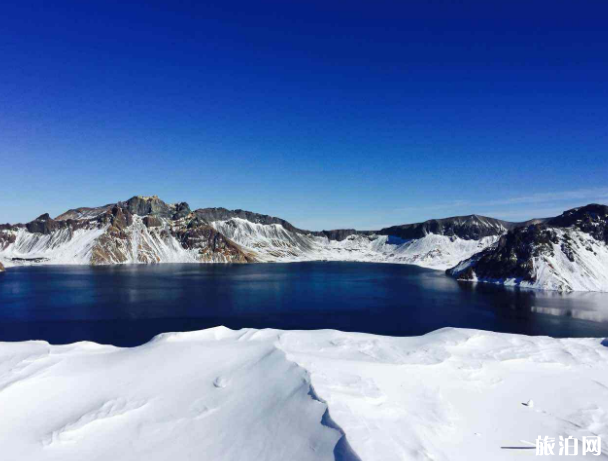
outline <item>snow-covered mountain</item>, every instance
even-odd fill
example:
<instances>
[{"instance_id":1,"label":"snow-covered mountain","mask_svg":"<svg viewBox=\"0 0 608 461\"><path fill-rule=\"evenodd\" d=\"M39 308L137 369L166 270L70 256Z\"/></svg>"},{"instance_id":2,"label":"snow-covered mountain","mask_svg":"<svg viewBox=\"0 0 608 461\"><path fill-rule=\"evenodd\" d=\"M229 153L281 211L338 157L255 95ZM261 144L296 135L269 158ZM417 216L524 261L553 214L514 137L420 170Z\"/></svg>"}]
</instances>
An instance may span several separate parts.
<instances>
[{"instance_id":1,"label":"snow-covered mountain","mask_svg":"<svg viewBox=\"0 0 608 461\"><path fill-rule=\"evenodd\" d=\"M608 291L608 206L593 204L569 210L559 216L536 223L513 228L494 245L462 262L447 272L460 280L489 282L560 291Z\"/></svg>"},{"instance_id":2,"label":"snow-covered mountain","mask_svg":"<svg viewBox=\"0 0 608 461\"><path fill-rule=\"evenodd\" d=\"M492 245L512 224L490 218L475 216L450 218L411 225L397 226L377 231L338 230L315 232L299 229L282 219L241 210L214 208L191 210L187 203L167 204L155 196L151 197L134 197L126 201L93 208L81 208L70 210L53 219L46 213L28 224L0 225L0 259L6 266L37 263L60 264L118 264L186 262L215 263L282 262L321 260L385 262L412 264L438 269L446 269Z\"/></svg>"}]
</instances>

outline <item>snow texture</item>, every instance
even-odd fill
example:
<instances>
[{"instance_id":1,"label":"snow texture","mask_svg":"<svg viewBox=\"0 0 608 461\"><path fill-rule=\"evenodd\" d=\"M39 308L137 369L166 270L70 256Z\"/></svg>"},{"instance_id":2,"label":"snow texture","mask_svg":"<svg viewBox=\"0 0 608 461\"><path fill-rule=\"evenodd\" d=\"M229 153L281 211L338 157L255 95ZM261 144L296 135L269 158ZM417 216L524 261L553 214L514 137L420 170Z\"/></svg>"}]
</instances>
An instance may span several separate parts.
<instances>
[{"instance_id":1,"label":"snow texture","mask_svg":"<svg viewBox=\"0 0 608 461\"><path fill-rule=\"evenodd\" d=\"M538 436L599 436L608 441L608 347L599 339L555 339L446 328L420 337L396 338L332 331L231 330L221 327L197 332L163 334L141 347L125 349L85 342L55 347L45 342L0 343L0 458L24 461L62 460L139 461L202 459L229 461L309 460L372 461L403 460L510 460L534 455L534 442ZM607 443L599 459L608 459Z\"/></svg>"}]
</instances>

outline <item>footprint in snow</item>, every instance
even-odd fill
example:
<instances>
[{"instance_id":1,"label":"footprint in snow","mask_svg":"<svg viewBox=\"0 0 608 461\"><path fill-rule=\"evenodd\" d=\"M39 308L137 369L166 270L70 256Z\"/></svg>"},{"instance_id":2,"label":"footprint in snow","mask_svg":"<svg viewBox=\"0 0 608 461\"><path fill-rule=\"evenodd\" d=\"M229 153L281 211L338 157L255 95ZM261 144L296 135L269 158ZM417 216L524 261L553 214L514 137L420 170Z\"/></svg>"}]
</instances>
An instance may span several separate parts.
<instances>
[{"instance_id":1,"label":"footprint in snow","mask_svg":"<svg viewBox=\"0 0 608 461\"><path fill-rule=\"evenodd\" d=\"M228 386L230 381L229 380L228 378L220 376L215 379L213 385L217 388L224 388Z\"/></svg>"}]
</instances>

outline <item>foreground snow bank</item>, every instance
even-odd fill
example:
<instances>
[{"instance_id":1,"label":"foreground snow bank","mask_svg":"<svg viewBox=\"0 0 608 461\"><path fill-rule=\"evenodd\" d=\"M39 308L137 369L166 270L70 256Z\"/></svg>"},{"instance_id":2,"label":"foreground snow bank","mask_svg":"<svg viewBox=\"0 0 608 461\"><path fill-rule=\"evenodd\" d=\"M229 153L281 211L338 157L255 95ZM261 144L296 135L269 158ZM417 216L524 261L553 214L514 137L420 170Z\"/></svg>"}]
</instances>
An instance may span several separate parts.
<instances>
[{"instance_id":1,"label":"foreground snow bank","mask_svg":"<svg viewBox=\"0 0 608 461\"><path fill-rule=\"evenodd\" d=\"M124 349L88 343L54 347L45 342L0 343L0 451L3 459L34 460L245 460L501 460L534 454L534 440L539 436L603 436L606 451L608 439L608 350L599 339L559 339L500 334L472 330L444 329L421 337L397 338L333 331L230 330L220 327L200 332L165 334L138 348Z\"/></svg>"}]
</instances>

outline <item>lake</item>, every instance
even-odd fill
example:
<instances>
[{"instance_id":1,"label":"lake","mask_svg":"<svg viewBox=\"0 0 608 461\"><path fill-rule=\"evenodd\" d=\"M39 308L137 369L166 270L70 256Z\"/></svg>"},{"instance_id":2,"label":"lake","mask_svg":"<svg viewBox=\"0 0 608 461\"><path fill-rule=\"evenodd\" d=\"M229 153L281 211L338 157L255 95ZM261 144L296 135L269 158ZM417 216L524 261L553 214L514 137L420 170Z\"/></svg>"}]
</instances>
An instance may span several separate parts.
<instances>
[{"instance_id":1,"label":"lake","mask_svg":"<svg viewBox=\"0 0 608 461\"><path fill-rule=\"evenodd\" d=\"M87 340L123 346L141 345L160 332L197 330L222 325L235 329L246 327L290 329L336 329L397 336L419 335L444 327L462 327L504 332L561 337L608 337L608 293L559 293L507 288L492 285L459 283L440 272L408 265L326 262L284 264L212 265L177 264L97 267L81 266L45 266L9 268L0 278L0 341L41 339L58 344Z\"/></svg>"}]
</instances>

